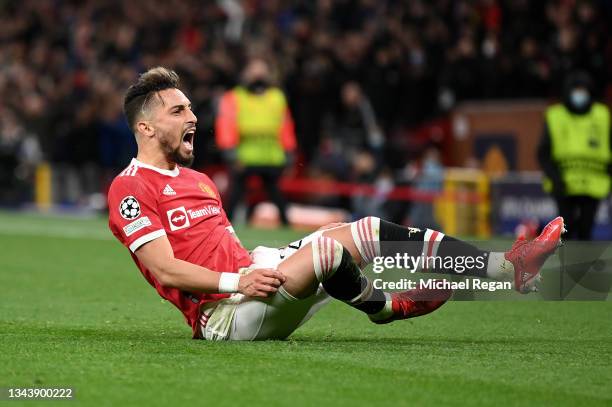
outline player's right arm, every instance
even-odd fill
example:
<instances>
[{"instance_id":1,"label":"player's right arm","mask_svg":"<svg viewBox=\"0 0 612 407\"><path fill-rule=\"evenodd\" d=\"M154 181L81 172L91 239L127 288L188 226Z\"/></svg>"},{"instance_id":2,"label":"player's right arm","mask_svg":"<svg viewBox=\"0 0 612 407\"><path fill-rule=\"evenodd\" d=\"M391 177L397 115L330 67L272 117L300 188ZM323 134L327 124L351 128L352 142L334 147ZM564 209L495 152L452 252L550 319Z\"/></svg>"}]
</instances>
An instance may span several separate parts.
<instances>
[{"instance_id":1,"label":"player's right arm","mask_svg":"<svg viewBox=\"0 0 612 407\"><path fill-rule=\"evenodd\" d=\"M175 258L171 245L166 236L162 236L147 243L136 250L135 254L140 262L152 273L160 284L166 287L172 287L187 291L211 293L226 292L239 292L250 297L267 297L276 291L285 282L285 278L280 272L270 269L256 269L245 275L240 276L235 273L221 273ZM234 289L222 287L220 283L223 275L230 274L236 278L236 285Z\"/></svg>"},{"instance_id":2,"label":"player's right arm","mask_svg":"<svg viewBox=\"0 0 612 407\"><path fill-rule=\"evenodd\" d=\"M285 282L285 277L275 270L254 270L247 275L241 276L236 273L221 273L175 258L174 254L158 212L158 193L152 185L137 177L128 171L116 178L109 191L108 197L110 229L120 242L135 254L141 264L148 269L162 286L176 288L187 291L210 293L224 293L239 292L248 296L259 297L266 297L275 292L281 284Z\"/></svg>"}]
</instances>

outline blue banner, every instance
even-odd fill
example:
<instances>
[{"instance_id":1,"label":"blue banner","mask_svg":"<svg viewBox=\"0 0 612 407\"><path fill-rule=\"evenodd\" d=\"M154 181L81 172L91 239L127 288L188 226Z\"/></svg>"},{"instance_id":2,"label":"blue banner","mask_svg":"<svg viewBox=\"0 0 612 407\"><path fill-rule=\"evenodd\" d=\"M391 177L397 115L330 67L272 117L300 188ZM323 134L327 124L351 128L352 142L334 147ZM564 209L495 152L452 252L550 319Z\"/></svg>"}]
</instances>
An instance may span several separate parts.
<instances>
[{"instance_id":1,"label":"blue banner","mask_svg":"<svg viewBox=\"0 0 612 407\"><path fill-rule=\"evenodd\" d=\"M491 181L491 212L492 230L494 234L503 235L514 235L517 226L522 222L534 220L543 225L558 215L556 204L554 200L542 190L541 178L536 176L526 176L514 175ZM596 223L593 234L594 240L612 240L611 207L609 198L601 202L596 218Z\"/></svg>"}]
</instances>

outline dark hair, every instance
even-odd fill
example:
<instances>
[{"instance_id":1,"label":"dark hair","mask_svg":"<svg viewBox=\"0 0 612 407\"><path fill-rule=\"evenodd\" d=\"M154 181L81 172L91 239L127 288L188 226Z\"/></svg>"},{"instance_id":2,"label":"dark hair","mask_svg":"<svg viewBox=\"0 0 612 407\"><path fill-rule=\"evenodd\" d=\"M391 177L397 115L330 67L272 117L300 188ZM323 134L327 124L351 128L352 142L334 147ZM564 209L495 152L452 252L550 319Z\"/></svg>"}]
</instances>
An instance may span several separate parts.
<instances>
[{"instance_id":1,"label":"dark hair","mask_svg":"<svg viewBox=\"0 0 612 407\"><path fill-rule=\"evenodd\" d=\"M563 90L563 103L570 112L581 115L590 111L594 100L594 89L591 77L586 71L576 71L571 73L566 77ZM577 87L583 87L587 89L590 97L587 103L582 107L575 106L571 99L571 91Z\"/></svg>"},{"instance_id":2,"label":"dark hair","mask_svg":"<svg viewBox=\"0 0 612 407\"><path fill-rule=\"evenodd\" d=\"M570 73L566 78L564 84L565 92L570 92L573 88L578 87L584 87L590 91L588 92L593 92L593 82L591 77L588 72L584 71L576 71Z\"/></svg>"},{"instance_id":3,"label":"dark hair","mask_svg":"<svg viewBox=\"0 0 612 407\"><path fill-rule=\"evenodd\" d=\"M139 114L146 109L155 96L157 92L167 89L179 88L179 77L177 73L172 70L162 67L156 67L148 70L140 75L136 83L130 86L125 94L123 108L129 127L133 130Z\"/></svg>"}]
</instances>

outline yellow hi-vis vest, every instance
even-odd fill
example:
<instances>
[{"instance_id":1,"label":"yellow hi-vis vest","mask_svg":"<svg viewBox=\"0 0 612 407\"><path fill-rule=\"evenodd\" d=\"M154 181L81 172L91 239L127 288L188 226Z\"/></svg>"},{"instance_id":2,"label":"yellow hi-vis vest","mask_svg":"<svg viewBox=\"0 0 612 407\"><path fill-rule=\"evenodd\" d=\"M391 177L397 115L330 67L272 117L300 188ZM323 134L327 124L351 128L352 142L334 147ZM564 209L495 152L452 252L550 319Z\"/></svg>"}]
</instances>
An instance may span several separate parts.
<instances>
[{"instance_id":1,"label":"yellow hi-vis vest","mask_svg":"<svg viewBox=\"0 0 612 407\"><path fill-rule=\"evenodd\" d=\"M559 165L561 176L565 183L567 195L583 195L601 199L608 195L610 191L610 178L607 171L607 166L611 162L610 141L610 112L604 104L594 103L588 113L583 115L572 114L563 104L556 104L548 108L546 114L546 119L551 138L552 159ZM544 189L550 192L552 188L551 180L545 179Z\"/></svg>"},{"instance_id":2,"label":"yellow hi-vis vest","mask_svg":"<svg viewBox=\"0 0 612 407\"><path fill-rule=\"evenodd\" d=\"M262 94L252 94L242 87L236 87L234 91L237 105L237 121L239 137L239 143L237 151L239 161L248 166L282 166L286 160L280 137L280 132L287 106L285 98L281 90L277 88L270 88Z\"/></svg>"}]
</instances>

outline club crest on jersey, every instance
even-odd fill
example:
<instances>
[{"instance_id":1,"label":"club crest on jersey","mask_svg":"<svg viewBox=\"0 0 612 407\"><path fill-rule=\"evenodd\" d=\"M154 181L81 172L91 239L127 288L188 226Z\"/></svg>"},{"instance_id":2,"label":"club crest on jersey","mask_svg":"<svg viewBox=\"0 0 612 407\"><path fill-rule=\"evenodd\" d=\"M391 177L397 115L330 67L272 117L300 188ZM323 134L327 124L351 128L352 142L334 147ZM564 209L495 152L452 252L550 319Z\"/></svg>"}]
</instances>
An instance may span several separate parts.
<instances>
[{"instance_id":1,"label":"club crest on jersey","mask_svg":"<svg viewBox=\"0 0 612 407\"><path fill-rule=\"evenodd\" d=\"M135 197L131 196L126 196L121 202L119 206L119 210L120 214L123 218L127 220L131 220L135 219L139 216L141 212L139 203Z\"/></svg>"},{"instance_id":2,"label":"club crest on jersey","mask_svg":"<svg viewBox=\"0 0 612 407\"><path fill-rule=\"evenodd\" d=\"M203 192L207 194L212 198L217 198L217 197L214 191L209 186L202 182L200 182L199 181L198 186Z\"/></svg>"},{"instance_id":3,"label":"club crest on jersey","mask_svg":"<svg viewBox=\"0 0 612 407\"><path fill-rule=\"evenodd\" d=\"M187 212L184 206L183 206L167 211L168 219L171 231L179 230L190 226L189 218L188 217Z\"/></svg>"}]
</instances>

